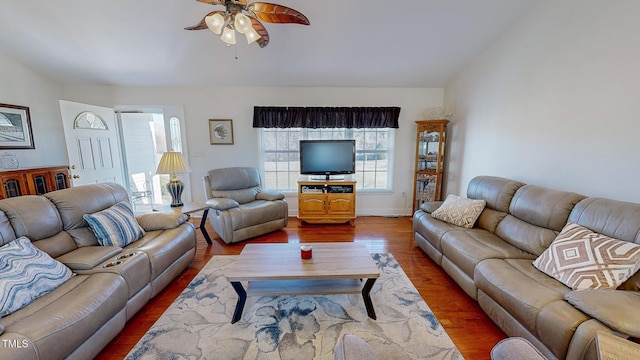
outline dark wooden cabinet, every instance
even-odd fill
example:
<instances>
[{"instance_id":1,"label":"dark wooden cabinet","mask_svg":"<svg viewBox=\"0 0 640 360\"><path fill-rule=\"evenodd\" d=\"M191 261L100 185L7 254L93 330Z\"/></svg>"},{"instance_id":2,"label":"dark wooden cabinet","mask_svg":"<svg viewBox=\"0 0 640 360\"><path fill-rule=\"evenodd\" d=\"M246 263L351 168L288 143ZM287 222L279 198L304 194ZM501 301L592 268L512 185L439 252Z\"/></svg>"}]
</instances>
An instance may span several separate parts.
<instances>
[{"instance_id":1,"label":"dark wooden cabinet","mask_svg":"<svg viewBox=\"0 0 640 360\"><path fill-rule=\"evenodd\" d=\"M3 186L0 190L0 198L6 198L27 195L41 195L48 192L63 189L70 187L69 172L68 166L52 166L48 167L26 168L12 170L0 171L0 182Z\"/></svg>"}]
</instances>

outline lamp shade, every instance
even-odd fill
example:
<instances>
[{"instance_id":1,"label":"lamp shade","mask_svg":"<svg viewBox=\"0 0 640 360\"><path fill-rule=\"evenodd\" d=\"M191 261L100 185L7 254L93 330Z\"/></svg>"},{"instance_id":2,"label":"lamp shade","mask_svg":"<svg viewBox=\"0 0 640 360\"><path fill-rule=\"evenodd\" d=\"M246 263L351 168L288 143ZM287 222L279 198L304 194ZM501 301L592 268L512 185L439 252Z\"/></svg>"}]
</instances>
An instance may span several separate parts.
<instances>
[{"instance_id":1,"label":"lamp shade","mask_svg":"<svg viewBox=\"0 0 640 360\"><path fill-rule=\"evenodd\" d=\"M216 14L210 15L205 17L205 22L207 26L210 30L216 34L221 34L225 21L224 17L219 13L214 13Z\"/></svg>"},{"instance_id":2,"label":"lamp shade","mask_svg":"<svg viewBox=\"0 0 640 360\"><path fill-rule=\"evenodd\" d=\"M190 168L181 152L171 151L163 153L156 172L158 174L169 174L173 175L178 174L191 172Z\"/></svg>"},{"instance_id":3,"label":"lamp shade","mask_svg":"<svg viewBox=\"0 0 640 360\"><path fill-rule=\"evenodd\" d=\"M228 26L224 28L224 29L221 36L222 41L230 45L236 44L236 39L234 30Z\"/></svg>"}]
</instances>

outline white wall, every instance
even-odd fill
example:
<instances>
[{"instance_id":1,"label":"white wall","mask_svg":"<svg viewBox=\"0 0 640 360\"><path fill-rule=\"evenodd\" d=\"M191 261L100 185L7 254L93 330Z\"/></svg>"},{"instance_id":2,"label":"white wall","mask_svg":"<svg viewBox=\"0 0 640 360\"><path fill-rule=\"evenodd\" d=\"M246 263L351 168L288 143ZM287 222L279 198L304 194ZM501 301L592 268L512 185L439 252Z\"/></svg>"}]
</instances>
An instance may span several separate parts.
<instances>
[{"instance_id":1,"label":"white wall","mask_svg":"<svg viewBox=\"0 0 640 360\"><path fill-rule=\"evenodd\" d=\"M58 101L62 90L62 85L47 78L0 53L0 103L29 107L35 149L0 149L0 155L6 152L16 154L21 167L28 167L52 165L63 165L68 164Z\"/></svg>"},{"instance_id":2,"label":"white wall","mask_svg":"<svg viewBox=\"0 0 640 360\"><path fill-rule=\"evenodd\" d=\"M538 2L530 12L453 81L445 91L445 103L456 101L455 130L450 138L449 192L463 194L470 179L478 175L495 175L508 177L528 183L595 196L640 202L640 192L637 185L640 174L640 49L638 38L640 31L640 1L632 0L603 1L597 0L546 0Z\"/></svg>"},{"instance_id":3,"label":"white wall","mask_svg":"<svg viewBox=\"0 0 640 360\"><path fill-rule=\"evenodd\" d=\"M394 159L394 179L393 192L378 194L360 194L357 198L357 215L394 215L402 213L409 215L411 211L411 198L413 190L413 159L415 155L415 121L423 118L429 109L442 106L444 89L404 88L275 88L270 87L228 88L174 87L166 88L103 87L66 85L63 96L74 101L106 106L133 105L161 105L181 104L184 110L189 162L193 170L190 181L193 199L197 201L205 200L201 178L209 169L232 166L259 166L259 130L252 128L253 106L401 106L400 127L396 133L396 155ZM209 145L208 119L233 119L234 145ZM297 213L297 199L294 194L287 197L292 215ZM401 196L402 191L407 194L406 202ZM199 152L206 156L195 157Z\"/></svg>"}]
</instances>

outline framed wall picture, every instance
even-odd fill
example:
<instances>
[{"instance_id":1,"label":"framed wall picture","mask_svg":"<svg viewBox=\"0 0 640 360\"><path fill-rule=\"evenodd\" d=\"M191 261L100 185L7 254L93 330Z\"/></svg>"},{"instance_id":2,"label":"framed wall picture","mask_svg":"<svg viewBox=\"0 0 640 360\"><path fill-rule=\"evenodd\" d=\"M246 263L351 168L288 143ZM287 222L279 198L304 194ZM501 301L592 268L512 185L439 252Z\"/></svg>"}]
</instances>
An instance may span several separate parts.
<instances>
[{"instance_id":1,"label":"framed wall picture","mask_svg":"<svg viewBox=\"0 0 640 360\"><path fill-rule=\"evenodd\" d=\"M0 104L0 149L35 149L29 111L29 107L5 104Z\"/></svg>"},{"instance_id":2,"label":"framed wall picture","mask_svg":"<svg viewBox=\"0 0 640 360\"><path fill-rule=\"evenodd\" d=\"M232 119L210 119L209 122L210 144L215 145L222 144L226 145L230 144L234 144L233 132Z\"/></svg>"}]
</instances>

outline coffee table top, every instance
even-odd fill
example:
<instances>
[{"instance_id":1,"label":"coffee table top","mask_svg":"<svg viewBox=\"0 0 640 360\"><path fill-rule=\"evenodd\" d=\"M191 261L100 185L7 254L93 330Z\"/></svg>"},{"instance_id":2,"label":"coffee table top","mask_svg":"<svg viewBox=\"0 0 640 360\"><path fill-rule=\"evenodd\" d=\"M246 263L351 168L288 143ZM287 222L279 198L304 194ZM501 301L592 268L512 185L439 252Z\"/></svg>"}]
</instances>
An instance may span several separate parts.
<instances>
[{"instance_id":1,"label":"coffee table top","mask_svg":"<svg viewBox=\"0 0 640 360\"><path fill-rule=\"evenodd\" d=\"M278 280L312 280L346 278L366 279L379 277L380 272L364 243L348 242L336 242L332 243L316 243L256 244L247 244L233 265L223 273L229 281ZM300 258L300 245L311 245L313 249L313 259L304 260Z\"/></svg>"}]
</instances>

